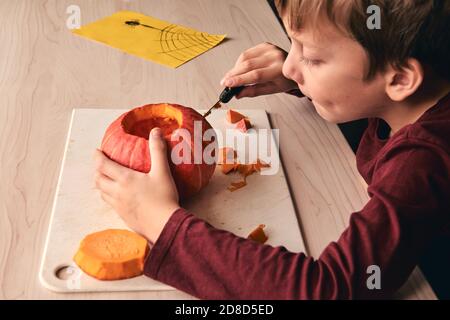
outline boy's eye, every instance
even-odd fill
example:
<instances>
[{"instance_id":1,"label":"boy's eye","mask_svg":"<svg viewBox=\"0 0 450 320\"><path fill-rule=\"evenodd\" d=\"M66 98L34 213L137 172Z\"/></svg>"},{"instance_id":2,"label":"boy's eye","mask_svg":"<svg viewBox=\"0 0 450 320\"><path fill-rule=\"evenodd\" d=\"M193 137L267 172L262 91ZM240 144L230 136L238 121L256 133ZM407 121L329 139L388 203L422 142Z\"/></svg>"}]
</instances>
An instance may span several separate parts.
<instances>
[{"instance_id":1,"label":"boy's eye","mask_svg":"<svg viewBox=\"0 0 450 320\"><path fill-rule=\"evenodd\" d=\"M321 62L320 60L314 59L309 59L305 57L301 57L300 60L300 62L308 66L316 66L320 64Z\"/></svg>"}]
</instances>

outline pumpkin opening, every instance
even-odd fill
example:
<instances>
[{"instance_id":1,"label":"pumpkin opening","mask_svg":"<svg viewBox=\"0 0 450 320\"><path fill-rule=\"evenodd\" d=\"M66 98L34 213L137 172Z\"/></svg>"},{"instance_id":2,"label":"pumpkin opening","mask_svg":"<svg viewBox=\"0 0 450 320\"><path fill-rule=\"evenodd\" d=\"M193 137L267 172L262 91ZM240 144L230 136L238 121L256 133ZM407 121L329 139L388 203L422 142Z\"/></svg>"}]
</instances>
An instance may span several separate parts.
<instances>
[{"instance_id":1,"label":"pumpkin opening","mask_svg":"<svg viewBox=\"0 0 450 320\"><path fill-rule=\"evenodd\" d=\"M126 133L148 139L150 131L155 127L161 128L163 136L170 136L172 132L181 127L182 115L180 111L166 104L160 104L151 108L145 107L137 108L129 112L122 120L122 127Z\"/></svg>"}]
</instances>

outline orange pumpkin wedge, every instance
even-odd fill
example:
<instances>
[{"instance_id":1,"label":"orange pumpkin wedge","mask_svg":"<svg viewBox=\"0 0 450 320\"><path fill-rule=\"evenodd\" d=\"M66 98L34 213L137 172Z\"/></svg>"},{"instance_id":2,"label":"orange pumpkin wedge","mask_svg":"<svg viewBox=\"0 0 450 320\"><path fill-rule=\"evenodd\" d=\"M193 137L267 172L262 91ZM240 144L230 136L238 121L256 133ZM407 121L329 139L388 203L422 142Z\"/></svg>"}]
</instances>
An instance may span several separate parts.
<instances>
[{"instance_id":1,"label":"orange pumpkin wedge","mask_svg":"<svg viewBox=\"0 0 450 320\"><path fill-rule=\"evenodd\" d=\"M250 122L247 118L244 118L240 120L236 123L236 129L244 133L246 133L251 127L252 129L252 124Z\"/></svg>"},{"instance_id":2,"label":"orange pumpkin wedge","mask_svg":"<svg viewBox=\"0 0 450 320\"><path fill-rule=\"evenodd\" d=\"M249 234L248 238L263 244L268 240L268 238L263 229L265 228L265 224L261 224Z\"/></svg>"},{"instance_id":3,"label":"orange pumpkin wedge","mask_svg":"<svg viewBox=\"0 0 450 320\"><path fill-rule=\"evenodd\" d=\"M242 119L246 118L244 115L238 112L231 109L230 109L228 110L227 111L226 118L228 122L233 124L236 123Z\"/></svg>"},{"instance_id":4,"label":"orange pumpkin wedge","mask_svg":"<svg viewBox=\"0 0 450 320\"><path fill-rule=\"evenodd\" d=\"M149 251L147 240L143 237L131 231L118 229L108 229L103 231L92 233L85 237L81 242L79 248L74 257L75 263L87 274L99 280L115 280L126 279L138 276L143 273L145 259Z\"/></svg>"}]
</instances>

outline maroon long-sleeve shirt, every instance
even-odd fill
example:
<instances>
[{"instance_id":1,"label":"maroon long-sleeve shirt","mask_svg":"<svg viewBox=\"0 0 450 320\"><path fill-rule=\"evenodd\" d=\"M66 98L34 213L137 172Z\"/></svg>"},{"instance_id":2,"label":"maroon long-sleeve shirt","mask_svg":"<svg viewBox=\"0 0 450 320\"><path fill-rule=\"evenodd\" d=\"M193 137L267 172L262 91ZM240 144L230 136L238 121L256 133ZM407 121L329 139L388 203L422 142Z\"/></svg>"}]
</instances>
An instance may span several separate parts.
<instances>
[{"instance_id":1,"label":"maroon long-sleeve shirt","mask_svg":"<svg viewBox=\"0 0 450 320\"><path fill-rule=\"evenodd\" d=\"M373 298L388 297L406 281L427 246L434 236L449 230L450 218L450 93L422 115L418 121L401 129L390 138L382 139L384 122L372 118L359 146L356 159L359 171L368 184L370 199L361 211L352 213L348 227L336 242L329 243L317 260L302 253L290 252L283 247L274 247L238 237L228 232L217 229L183 209L179 209L173 213L153 247L145 263L145 274L150 277L200 298L213 299L322 299ZM376 271L366 269L373 264L380 268L381 289L368 289L367 278Z\"/></svg>"}]
</instances>

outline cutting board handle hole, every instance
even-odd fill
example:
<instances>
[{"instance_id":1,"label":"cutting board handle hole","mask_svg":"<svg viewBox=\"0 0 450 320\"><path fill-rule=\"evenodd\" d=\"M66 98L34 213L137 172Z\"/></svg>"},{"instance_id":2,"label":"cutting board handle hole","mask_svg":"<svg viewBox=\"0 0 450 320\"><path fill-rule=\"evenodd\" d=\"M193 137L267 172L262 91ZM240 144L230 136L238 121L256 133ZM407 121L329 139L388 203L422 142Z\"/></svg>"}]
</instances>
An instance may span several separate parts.
<instances>
[{"instance_id":1,"label":"cutting board handle hole","mask_svg":"<svg viewBox=\"0 0 450 320\"><path fill-rule=\"evenodd\" d=\"M77 270L74 266L68 265L63 265L56 268L55 273L55 275L58 279L63 280L72 280L76 278L78 274Z\"/></svg>"}]
</instances>

